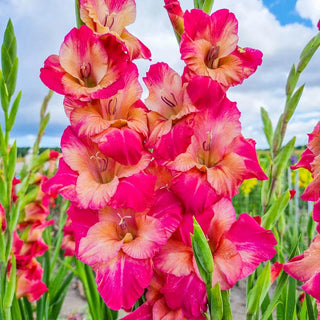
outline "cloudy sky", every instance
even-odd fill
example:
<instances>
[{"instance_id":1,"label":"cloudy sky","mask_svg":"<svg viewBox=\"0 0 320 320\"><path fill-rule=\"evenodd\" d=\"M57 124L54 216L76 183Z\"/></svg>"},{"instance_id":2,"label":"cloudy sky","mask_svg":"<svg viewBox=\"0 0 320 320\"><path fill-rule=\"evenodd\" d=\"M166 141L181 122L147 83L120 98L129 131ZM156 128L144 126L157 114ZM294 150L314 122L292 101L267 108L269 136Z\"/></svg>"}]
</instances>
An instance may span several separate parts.
<instances>
[{"instance_id":1,"label":"cloudy sky","mask_svg":"<svg viewBox=\"0 0 320 320\"><path fill-rule=\"evenodd\" d=\"M228 95L231 100L236 101L242 114L241 118L244 136L256 139L258 148L263 148L267 146L263 133L259 107L263 106L269 113L274 125L283 109L285 97L284 90L287 75L293 63L297 63L301 50L307 42L317 31L316 25L320 17L320 0L215 0L213 11L224 7L234 12L239 22L239 46L260 49L264 53L263 63L255 73L241 85L229 90ZM57 54L65 36L75 25L74 0L0 0L0 36L2 37L9 16L13 21L18 43L19 71L17 87L23 93L19 112L12 136L16 138L19 146L28 146L32 144L37 130L40 106L48 90L39 80L39 71L47 57L52 54ZM153 59L151 63L162 61L166 62L177 71L181 73L183 68L177 44L161 0L136 0L137 8L137 18L135 23L127 28L141 39L151 50ZM288 127L287 139L295 135L297 139L297 145L305 144L307 140L307 133L311 132L314 126L320 119L320 53L318 52L302 76L299 84L306 83L306 87L297 111ZM46 147L59 145L61 135L68 122L63 110L62 97L55 94L49 105L51 120L42 143ZM137 61L141 77L148 71L151 62ZM193 0L180 0L183 10L192 9ZM4 118L1 113L1 123Z\"/></svg>"}]
</instances>

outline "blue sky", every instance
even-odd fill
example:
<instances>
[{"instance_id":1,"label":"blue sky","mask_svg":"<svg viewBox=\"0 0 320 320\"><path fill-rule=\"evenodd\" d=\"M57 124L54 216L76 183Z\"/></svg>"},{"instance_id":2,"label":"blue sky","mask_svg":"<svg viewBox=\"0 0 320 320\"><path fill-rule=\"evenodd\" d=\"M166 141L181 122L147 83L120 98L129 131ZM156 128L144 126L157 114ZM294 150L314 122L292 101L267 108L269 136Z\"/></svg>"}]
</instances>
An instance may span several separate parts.
<instances>
[{"instance_id":1,"label":"blue sky","mask_svg":"<svg viewBox=\"0 0 320 320\"><path fill-rule=\"evenodd\" d=\"M308 27L312 27L312 21L309 19L302 18L297 11L295 7L296 5L296 1L290 0L263 0L263 4L275 15L281 24L281 25L285 25L293 23L300 23Z\"/></svg>"},{"instance_id":2,"label":"blue sky","mask_svg":"<svg viewBox=\"0 0 320 320\"><path fill-rule=\"evenodd\" d=\"M317 33L316 24L320 17L320 0L314 0L279 0L215 0L213 11L224 7L235 13L239 23L239 46L260 49L264 54L262 66L258 68L257 72L242 84L228 91L229 98L236 102L242 114L241 118L244 137L256 139L258 148L266 148L266 141L263 135L260 113L261 105L268 111L273 122L275 124L282 110L285 101L284 90L287 75L293 63L296 63L302 49L309 39ZM32 145L37 131L39 112L43 98L49 90L40 82L39 73L44 61L50 54L57 54L65 35L75 26L74 1L56 0L0 0L0 39L8 19L10 16L14 24L18 43L19 69L17 88L22 90L21 105L12 135L17 141L19 146ZM137 64L142 78L148 70L151 63L163 61L169 64L172 68L181 73L183 69L178 47L161 0L136 0L137 16L135 23L128 29L150 48L153 58L151 62L138 60ZM293 135L297 136L298 144L306 144L308 134L320 118L320 54L317 53L310 65L305 71L299 84L306 83L306 88L299 107L288 128L288 140ZM62 103L63 97L55 94L49 106L51 118L41 145L50 147L59 145L61 134L68 124ZM183 10L192 9L193 0L180 0ZM145 91L144 98L148 95ZM0 118L2 123L3 114Z\"/></svg>"}]
</instances>

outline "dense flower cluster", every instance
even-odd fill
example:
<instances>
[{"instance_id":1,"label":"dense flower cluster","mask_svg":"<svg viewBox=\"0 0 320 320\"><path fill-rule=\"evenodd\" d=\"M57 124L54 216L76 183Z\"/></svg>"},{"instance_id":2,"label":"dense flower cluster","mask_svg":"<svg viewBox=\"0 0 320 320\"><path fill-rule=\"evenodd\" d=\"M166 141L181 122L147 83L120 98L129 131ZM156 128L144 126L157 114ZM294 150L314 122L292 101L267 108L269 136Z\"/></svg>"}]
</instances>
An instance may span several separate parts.
<instances>
[{"instance_id":1,"label":"dense flower cluster","mask_svg":"<svg viewBox=\"0 0 320 320\"><path fill-rule=\"evenodd\" d=\"M41 189L42 185L48 178L41 174L37 174L30 186L32 190L33 197L29 197L28 202L24 204L20 215L19 222L14 233L12 254L14 254L16 261L16 268L17 282L16 295L18 299L22 297L27 297L30 302L38 300L48 289L42 279L43 270L41 265L36 258L42 255L49 249L43 238L42 234L46 227L54 223L54 220L47 220L50 210L50 206L54 200L54 196L43 192ZM2 226L3 232L6 227L5 218L0 209L0 213L3 217ZM15 192L15 188L13 188L12 200L16 202L17 198ZM20 179L14 179L14 186L19 183Z\"/></svg>"},{"instance_id":2,"label":"dense flower cluster","mask_svg":"<svg viewBox=\"0 0 320 320\"><path fill-rule=\"evenodd\" d=\"M77 257L95 270L98 289L108 308L129 310L146 291L146 302L125 319L204 319L203 313L206 309L206 287L199 274L191 246L190 233L193 233L193 217L195 216L207 237L214 261L213 285L218 282L223 290L231 288L236 282L252 273L260 262L271 259L275 253L275 238L271 232L261 227L257 218L242 213L237 219L231 201L244 179L267 179L257 160L254 141L243 137L241 133L240 113L235 103L226 98L226 89L240 83L254 72L261 61L262 53L257 50L238 47L237 20L228 10L221 10L209 15L197 9L183 13L178 1L166 1L166 6L177 35L181 38L181 57L187 65L181 76L165 63L153 64L143 80L150 93L144 103L141 99L142 88L138 80L138 71L133 58L150 58L150 51L124 28L135 19L135 4L133 0L120 1L114 0L105 1L81 0L80 13L84 25L69 32L60 49L59 55L49 56L41 70L41 79L51 89L65 96L64 105L70 124L64 131L61 141L62 155L56 175L45 183L43 190L47 192L57 192L72 202L68 214L72 222Z\"/></svg>"},{"instance_id":3,"label":"dense flower cluster","mask_svg":"<svg viewBox=\"0 0 320 320\"><path fill-rule=\"evenodd\" d=\"M317 304L320 305L320 292L319 288L320 270L320 224L319 226L320 218L320 168L319 164L320 156L320 121L315 127L312 133L310 134L306 150L302 153L301 158L297 164L291 167L293 169L303 168L307 170L311 173L313 180L308 185L301 196L302 200L315 202L313 210L313 220L318 223L317 228L318 233L313 240L309 248L302 254L293 258L289 262L284 265L284 270L293 277L305 283L302 285L302 289L312 296L317 300Z\"/></svg>"}]
</instances>

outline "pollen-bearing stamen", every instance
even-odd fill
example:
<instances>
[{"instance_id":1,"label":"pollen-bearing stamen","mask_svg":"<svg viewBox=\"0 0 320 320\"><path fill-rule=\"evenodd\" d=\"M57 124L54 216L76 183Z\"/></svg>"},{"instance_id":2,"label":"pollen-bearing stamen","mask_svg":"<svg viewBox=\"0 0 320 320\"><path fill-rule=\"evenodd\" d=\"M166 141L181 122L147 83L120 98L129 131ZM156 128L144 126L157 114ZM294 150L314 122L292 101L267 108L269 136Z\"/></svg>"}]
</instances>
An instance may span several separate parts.
<instances>
[{"instance_id":1,"label":"pollen-bearing stamen","mask_svg":"<svg viewBox=\"0 0 320 320\"><path fill-rule=\"evenodd\" d=\"M107 110L109 115L114 115L116 113L117 109L117 97L113 98L112 100L112 98L109 100Z\"/></svg>"},{"instance_id":2,"label":"pollen-bearing stamen","mask_svg":"<svg viewBox=\"0 0 320 320\"><path fill-rule=\"evenodd\" d=\"M208 135L207 140L202 143L203 150L205 151L209 151L211 148L213 136L213 134L211 130L209 133L208 131Z\"/></svg>"},{"instance_id":3,"label":"pollen-bearing stamen","mask_svg":"<svg viewBox=\"0 0 320 320\"><path fill-rule=\"evenodd\" d=\"M161 100L165 103L170 107L176 107L178 103L174 94L171 91L170 96L165 95L161 95Z\"/></svg>"},{"instance_id":4,"label":"pollen-bearing stamen","mask_svg":"<svg viewBox=\"0 0 320 320\"><path fill-rule=\"evenodd\" d=\"M206 64L209 68L214 69L216 69L217 68L219 63L219 59L217 59L219 54L220 46L212 46L208 52L207 56L206 57Z\"/></svg>"},{"instance_id":5,"label":"pollen-bearing stamen","mask_svg":"<svg viewBox=\"0 0 320 320\"><path fill-rule=\"evenodd\" d=\"M108 164L108 159L104 157L101 157L99 156L100 152L99 150L96 154L91 156L90 159L91 160L95 160L98 166L99 171L102 172L107 170Z\"/></svg>"},{"instance_id":6,"label":"pollen-bearing stamen","mask_svg":"<svg viewBox=\"0 0 320 320\"><path fill-rule=\"evenodd\" d=\"M84 80L88 78L89 78L89 77L91 73L91 64L89 63L83 63L80 67L80 72L81 76Z\"/></svg>"},{"instance_id":7,"label":"pollen-bearing stamen","mask_svg":"<svg viewBox=\"0 0 320 320\"><path fill-rule=\"evenodd\" d=\"M120 219L119 225L120 229L120 235L123 240L124 244L125 243L129 242L133 240L133 235L129 232L127 223L125 219L128 219L132 217L130 216L121 216L120 213L117 213L117 214Z\"/></svg>"}]
</instances>

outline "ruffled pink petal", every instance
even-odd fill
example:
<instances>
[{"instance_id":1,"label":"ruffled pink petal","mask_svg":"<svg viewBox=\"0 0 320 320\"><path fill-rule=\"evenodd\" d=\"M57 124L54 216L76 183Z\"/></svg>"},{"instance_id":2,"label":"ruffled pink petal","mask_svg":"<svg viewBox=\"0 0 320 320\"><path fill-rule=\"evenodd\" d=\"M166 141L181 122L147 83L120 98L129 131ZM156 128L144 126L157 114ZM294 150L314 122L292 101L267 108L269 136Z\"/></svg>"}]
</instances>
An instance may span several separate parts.
<instances>
[{"instance_id":1,"label":"ruffled pink petal","mask_svg":"<svg viewBox=\"0 0 320 320\"><path fill-rule=\"evenodd\" d=\"M241 277L246 277L254 271L261 262L269 260L275 255L276 251L274 247L277 243L275 238L271 231L263 228L251 217L245 213L240 215L236 222L231 227L226 236L235 246L241 257L242 261L242 268Z\"/></svg>"},{"instance_id":2,"label":"ruffled pink petal","mask_svg":"<svg viewBox=\"0 0 320 320\"><path fill-rule=\"evenodd\" d=\"M175 310L181 308L187 317L197 317L201 316L203 312L205 312L207 308L206 301L206 292L205 285L198 277L195 273L191 273L190 275L182 277L177 277L173 275L169 275L165 284L161 291L169 308Z\"/></svg>"},{"instance_id":3,"label":"ruffled pink petal","mask_svg":"<svg viewBox=\"0 0 320 320\"><path fill-rule=\"evenodd\" d=\"M157 219L161 222L162 226L166 233L168 240L175 231L179 225L182 219L182 213L183 209L180 200L170 191L166 189L159 189L156 193L151 207L148 212L148 215L153 217Z\"/></svg>"},{"instance_id":4,"label":"ruffled pink petal","mask_svg":"<svg viewBox=\"0 0 320 320\"><path fill-rule=\"evenodd\" d=\"M139 212L144 211L149 204L152 199L156 178L155 176L148 175L141 172L133 175L120 181L116 193L113 197L110 205L113 207L129 207Z\"/></svg>"},{"instance_id":5,"label":"ruffled pink petal","mask_svg":"<svg viewBox=\"0 0 320 320\"><path fill-rule=\"evenodd\" d=\"M187 211L195 213L199 213L204 211L208 207L214 203L220 198L207 181L206 176L194 169L185 173L181 173L174 178L172 182L172 189L178 196L181 200L185 207Z\"/></svg>"},{"instance_id":6,"label":"ruffled pink petal","mask_svg":"<svg viewBox=\"0 0 320 320\"><path fill-rule=\"evenodd\" d=\"M238 40L238 23L234 14L225 9L223 9L216 11L210 16L203 11L198 9L193 9L193 10L185 12L184 19L185 33L189 35L194 40L203 38L210 42L211 46L220 46L219 55L226 56L234 51L236 48Z\"/></svg>"},{"instance_id":7,"label":"ruffled pink petal","mask_svg":"<svg viewBox=\"0 0 320 320\"><path fill-rule=\"evenodd\" d=\"M127 310L132 308L139 297L143 294L144 290L149 284L153 274L152 263L151 259L134 259L120 252L115 258L114 258L105 263L98 264L94 267L98 289L103 299L108 307L114 310L118 310L122 308Z\"/></svg>"},{"instance_id":8,"label":"ruffled pink petal","mask_svg":"<svg viewBox=\"0 0 320 320\"><path fill-rule=\"evenodd\" d=\"M121 40L123 40L129 52L131 60L141 58L151 60L151 51L136 37L131 34L128 30L124 29L122 33L121 34Z\"/></svg>"},{"instance_id":9,"label":"ruffled pink petal","mask_svg":"<svg viewBox=\"0 0 320 320\"><path fill-rule=\"evenodd\" d=\"M212 206L213 213L213 217L210 223L209 229L208 229L207 233L210 240L211 245L213 245L214 252L219 245L220 240L224 233L228 232L232 225L236 219L236 214L232 204L231 200L224 198L221 199Z\"/></svg>"},{"instance_id":10,"label":"ruffled pink petal","mask_svg":"<svg viewBox=\"0 0 320 320\"><path fill-rule=\"evenodd\" d=\"M136 218L137 229L137 233L135 239L129 242L123 244L123 251L128 255L136 259L145 259L153 257L160 250L160 246L165 244L167 241L167 237L162 225L159 220L149 216L143 215L137 215Z\"/></svg>"},{"instance_id":11,"label":"ruffled pink petal","mask_svg":"<svg viewBox=\"0 0 320 320\"><path fill-rule=\"evenodd\" d=\"M96 211L91 210L87 209L80 209L75 203L71 203L71 204L67 212L69 217L72 221L72 225L71 226L74 234L75 240L76 252L78 253L79 244L81 239L87 235L89 229L94 225L99 222L98 212Z\"/></svg>"},{"instance_id":12,"label":"ruffled pink petal","mask_svg":"<svg viewBox=\"0 0 320 320\"><path fill-rule=\"evenodd\" d=\"M79 176L77 180L76 190L78 199L80 203L81 207L86 208L95 209L99 209L107 205L115 194L119 185L119 181L118 177L114 177L110 182L105 183L101 183L96 181L93 176L90 172L82 172Z\"/></svg>"},{"instance_id":13,"label":"ruffled pink petal","mask_svg":"<svg viewBox=\"0 0 320 320\"><path fill-rule=\"evenodd\" d=\"M288 262L284 264L283 269L284 271L293 277L301 281L307 281L315 275L319 273L320 269L320 237L318 234L313 240L310 246L303 254L292 259Z\"/></svg>"},{"instance_id":14,"label":"ruffled pink petal","mask_svg":"<svg viewBox=\"0 0 320 320\"><path fill-rule=\"evenodd\" d=\"M59 163L58 169L55 175L51 178L46 181L42 184L42 191L47 194L58 193L63 197L68 200L73 201L77 201L77 195L75 189L76 182L79 175L69 167L65 162L63 158L60 158Z\"/></svg>"},{"instance_id":15,"label":"ruffled pink petal","mask_svg":"<svg viewBox=\"0 0 320 320\"><path fill-rule=\"evenodd\" d=\"M320 285L319 287L320 279L320 273L317 273L304 284L303 284L301 288L307 293L319 301L320 299Z\"/></svg>"},{"instance_id":16,"label":"ruffled pink petal","mask_svg":"<svg viewBox=\"0 0 320 320\"><path fill-rule=\"evenodd\" d=\"M227 290L233 287L236 282L241 279L242 261L241 257L236 248L234 244L229 240L225 238L222 238L219 244L218 249L217 247L213 254L214 263L214 267L212 285L214 286L217 282L220 284L221 290Z\"/></svg>"},{"instance_id":17,"label":"ruffled pink petal","mask_svg":"<svg viewBox=\"0 0 320 320\"><path fill-rule=\"evenodd\" d=\"M115 223L106 223L103 221L101 221L92 226L88 231L86 236L81 239L80 242L78 252L78 258L85 263L92 266L97 263L107 262L108 261L116 256L122 247L123 243L118 234L118 225Z\"/></svg>"},{"instance_id":18,"label":"ruffled pink petal","mask_svg":"<svg viewBox=\"0 0 320 320\"><path fill-rule=\"evenodd\" d=\"M168 307L164 298L161 298L155 302L152 310L153 320L183 320L187 319L184 316L182 309L174 310L173 310Z\"/></svg>"},{"instance_id":19,"label":"ruffled pink petal","mask_svg":"<svg viewBox=\"0 0 320 320\"><path fill-rule=\"evenodd\" d=\"M123 165L136 165L140 161L142 153L145 153L142 142L142 137L135 131L125 127L119 129L117 128L110 128L106 134L104 138L105 141L99 144L99 150L107 156L112 158Z\"/></svg>"},{"instance_id":20,"label":"ruffled pink petal","mask_svg":"<svg viewBox=\"0 0 320 320\"><path fill-rule=\"evenodd\" d=\"M189 274L194 271L193 264L193 253L192 248L187 246L183 243L179 241L175 240L169 240L167 244L162 247L161 251L158 255L154 257L153 261L157 269L161 270L162 272L172 274L178 277L190 275Z\"/></svg>"},{"instance_id":21,"label":"ruffled pink petal","mask_svg":"<svg viewBox=\"0 0 320 320\"><path fill-rule=\"evenodd\" d=\"M43 69L41 67L40 78L43 83L47 86L52 90L60 94L65 94L65 91L62 83L62 79L65 73L65 72L61 66L59 60L59 56L57 55L51 55L45 60Z\"/></svg>"},{"instance_id":22,"label":"ruffled pink petal","mask_svg":"<svg viewBox=\"0 0 320 320\"><path fill-rule=\"evenodd\" d=\"M186 118L175 124L169 132L161 137L156 145L153 150L153 154L156 159L160 158L165 161L169 161L173 160L180 154L186 152L187 149L191 142L191 138L194 132L191 124L193 120Z\"/></svg>"},{"instance_id":23,"label":"ruffled pink petal","mask_svg":"<svg viewBox=\"0 0 320 320\"><path fill-rule=\"evenodd\" d=\"M144 303L133 312L120 319L123 320L154 320L153 316L152 315L152 305L148 303Z\"/></svg>"},{"instance_id":24,"label":"ruffled pink petal","mask_svg":"<svg viewBox=\"0 0 320 320\"><path fill-rule=\"evenodd\" d=\"M185 87L179 74L172 69L165 63L158 63L151 66L145 77L143 79L149 91L149 95L145 102L149 110L155 111L156 112L166 119L179 119L188 114L195 111L195 109L192 105L190 100L185 92Z\"/></svg>"}]
</instances>

